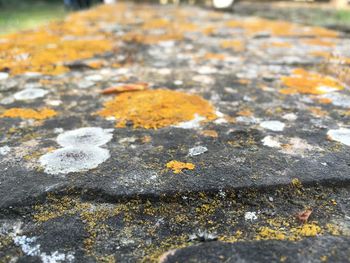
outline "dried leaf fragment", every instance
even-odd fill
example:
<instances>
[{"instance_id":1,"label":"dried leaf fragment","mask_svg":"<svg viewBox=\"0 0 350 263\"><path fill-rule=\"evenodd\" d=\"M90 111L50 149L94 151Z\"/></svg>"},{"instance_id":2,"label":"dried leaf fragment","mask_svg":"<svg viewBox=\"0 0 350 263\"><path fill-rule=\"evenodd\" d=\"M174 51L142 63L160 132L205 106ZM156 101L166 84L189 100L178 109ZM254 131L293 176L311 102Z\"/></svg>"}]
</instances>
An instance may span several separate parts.
<instances>
[{"instance_id":1,"label":"dried leaf fragment","mask_svg":"<svg viewBox=\"0 0 350 263\"><path fill-rule=\"evenodd\" d=\"M305 223L307 222L309 218L312 213L312 209L307 209L303 211L302 211L297 214L297 218L300 222Z\"/></svg>"},{"instance_id":2,"label":"dried leaf fragment","mask_svg":"<svg viewBox=\"0 0 350 263\"><path fill-rule=\"evenodd\" d=\"M125 92L138 91L142 91L147 89L148 88L148 84L146 83L136 83L132 84L125 84L108 88L101 91L101 94L107 95L112 94Z\"/></svg>"}]
</instances>

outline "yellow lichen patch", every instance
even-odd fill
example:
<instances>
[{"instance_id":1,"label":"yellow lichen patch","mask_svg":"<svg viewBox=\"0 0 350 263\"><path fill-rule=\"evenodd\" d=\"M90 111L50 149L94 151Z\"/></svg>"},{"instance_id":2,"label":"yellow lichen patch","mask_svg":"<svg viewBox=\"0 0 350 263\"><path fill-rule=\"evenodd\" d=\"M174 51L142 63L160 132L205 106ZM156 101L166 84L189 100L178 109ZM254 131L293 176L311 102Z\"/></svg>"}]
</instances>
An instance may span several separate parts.
<instances>
[{"instance_id":1,"label":"yellow lichen patch","mask_svg":"<svg viewBox=\"0 0 350 263\"><path fill-rule=\"evenodd\" d=\"M226 56L225 54L215 53L211 53L209 52L205 54L203 58L206 60L225 60Z\"/></svg>"},{"instance_id":2,"label":"yellow lichen patch","mask_svg":"<svg viewBox=\"0 0 350 263\"><path fill-rule=\"evenodd\" d=\"M225 40L221 42L220 45L223 48L228 48L232 49L237 52L242 51L245 49L245 45L242 41L238 40Z\"/></svg>"},{"instance_id":3,"label":"yellow lichen patch","mask_svg":"<svg viewBox=\"0 0 350 263\"><path fill-rule=\"evenodd\" d=\"M305 237L310 237L324 234L325 232L332 233L330 230L333 229L339 229L333 226L331 227L322 229L317 222L312 222L305 224L296 226L294 222L280 218L276 218L274 219L270 219L266 222L269 226L263 226L258 228L257 233L254 239L261 240L269 240L273 239L278 240L288 240L295 241L300 240ZM339 231L335 233L340 233Z\"/></svg>"},{"instance_id":4,"label":"yellow lichen patch","mask_svg":"<svg viewBox=\"0 0 350 263\"><path fill-rule=\"evenodd\" d=\"M168 20L161 18L156 18L158 19L154 19L147 21L143 24L142 28L146 30L153 29L165 28L170 26L171 24L172 23Z\"/></svg>"},{"instance_id":5,"label":"yellow lichen patch","mask_svg":"<svg viewBox=\"0 0 350 263\"><path fill-rule=\"evenodd\" d=\"M298 68L293 70L292 76L285 76L281 78L282 84L288 87L280 90L280 93L285 94L295 94L299 93L304 94L312 94L316 95L323 94L330 92L344 89L344 87L339 81L334 78L329 76L325 76L314 72L309 72L300 68Z\"/></svg>"},{"instance_id":6,"label":"yellow lichen patch","mask_svg":"<svg viewBox=\"0 0 350 263\"><path fill-rule=\"evenodd\" d=\"M317 57L321 57L327 59L333 58L331 57L334 55L331 55L333 54L327 51L322 51L318 50L316 51L312 51L311 50L310 55Z\"/></svg>"},{"instance_id":7,"label":"yellow lichen patch","mask_svg":"<svg viewBox=\"0 0 350 263\"><path fill-rule=\"evenodd\" d=\"M308 223L296 228L292 228L291 231L291 232L297 236L306 237L310 237L315 236L323 232L322 231L322 230L320 226L319 226L315 223Z\"/></svg>"},{"instance_id":8,"label":"yellow lichen patch","mask_svg":"<svg viewBox=\"0 0 350 263\"><path fill-rule=\"evenodd\" d=\"M125 127L128 122L131 122L134 128L138 128L155 129L169 126L193 120L197 115L206 119L203 121L209 121L216 118L215 112L213 107L210 103L199 96L163 89L157 90L148 90L136 92L126 92L117 96L112 100L105 103L104 107L105 108L98 112L99 115L105 117L114 117L118 120L116 127Z\"/></svg>"},{"instance_id":9,"label":"yellow lichen patch","mask_svg":"<svg viewBox=\"0 0 350 263\"><path fill-rule=\"evenodd\" d=\"M285 240L286 238L286 234L284 231L280 230L275 230L268 227L261 227L259 230L258 234L256 238L258 240L268 240L272 239L279 240Z\"/></svg>"},{"instance_id":10,"label":"yellow lichen patch","mask_svg":"<svg viewBox=\"0 0 350 263\"><path fill-rule=\"evenodd\" d=\"M309 39L302 41L304 43L308 45L321 46L330 47L334 47L336 44L336 42L322 39L318 38L314 38L316 39Z\"/></svg>"},{"instance_id":11,"label":"yellow lichen patch","mask_svg":"<svg viewBox=\"0 0 350 263\"><path fill-rule=\"evenodd\" d=\"M37 110L26 108L12 108L5 111L5 112L0 115L1 118L14 118L29 119L42 120L53 117L57 115L57 111L48 108L44 108L39 110Z\"/></svg>"},{"instance_id":12,"label":"yellow lichen patch","mask_svg":"<svg viewBox=\"0 0 350 263\"><path fill-rule=\"evenodd\" d=\"M302 185L301 181L297 178L293 178L291 182L292 186L293 186L297 188L301 188L302 186Z\"/></svg>"},{"instance_id":13,"label":"yellow lichen patch","mask_svg":"<svg viewBox=\"0 0 350 263\"><path fill-rule=\"evenodd\" d=\"M195 167L195 165L191 163L186 163L174 160L167 163L166 166L168 169L172 169L175 174L181 173L183 169L193 170Z\"/></svg>"},{"instance_id":14,"label":"yellow lichen patch","mask_svg":"<svg viewBox=\"0 0 350 263\"><path fill-rule=\"evenodd\" d=\"M286 42L279 42L275 41L277 42L272 42L271 45L272 47L283 48L289 48L293 46L290 43ZM265 44L264 47L268 47L268 44Z\"/></svg>"}]
</instances>

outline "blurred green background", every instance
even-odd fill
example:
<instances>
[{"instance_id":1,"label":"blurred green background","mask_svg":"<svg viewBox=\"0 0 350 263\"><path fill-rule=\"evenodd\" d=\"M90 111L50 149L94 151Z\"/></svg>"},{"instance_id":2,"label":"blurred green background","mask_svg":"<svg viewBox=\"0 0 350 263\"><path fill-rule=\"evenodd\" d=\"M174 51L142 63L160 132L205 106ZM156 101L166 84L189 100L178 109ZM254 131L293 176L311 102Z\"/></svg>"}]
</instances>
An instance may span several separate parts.
<instances>
[{"instance_id":1,"label":"blurred green background","mask_svg":"<svg viewBox=\"0 0 350 263\"><path fill-rule=\"evenodd\" d=\"M65 16L68 12L64 9L63 2L64 1L56 0L39 1L33 0L10 0L12 1L4 0L0 0L0 34L7 33L23 29L27 29L32 28L52 20L59 19Z\"/></svg>"},{"instance_id":2,"label":"blurred green background","mask_svg":"<svg viewBox=\"0 0 350 263\"><path fill-rule=\"evenodd\" d=\"M319 25L350 32L350 10L336 10L331 6L328 8L319 8L317 3L313 4L313 8L288 6L280 8L270 4L277 1L257 0L255 3L248 0L240 0L235 6L235 11L243 15L257 15L263 17L274 19L281 19L313 25ZM0 34L12 32L20 30L32 28L50 21L63 18L68 12L63 5L63 0L0 0ZM181 2L186 4L194 1L186 0L181 0ZM157 0L144 0L143 2L157 2ZM197 3L205 1L197 0ZM293 1L285 1L287 4ZM134 0L140 2L143 0Z\"/></svg>"}]
</instances>

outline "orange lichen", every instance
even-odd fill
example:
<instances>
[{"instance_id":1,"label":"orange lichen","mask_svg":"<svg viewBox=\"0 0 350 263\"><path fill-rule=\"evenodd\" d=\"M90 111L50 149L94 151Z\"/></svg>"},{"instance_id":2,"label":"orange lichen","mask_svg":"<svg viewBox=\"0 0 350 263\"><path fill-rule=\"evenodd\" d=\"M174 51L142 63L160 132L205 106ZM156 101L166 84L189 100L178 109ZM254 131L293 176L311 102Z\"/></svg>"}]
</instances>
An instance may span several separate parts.
<instances>
[{"instance_id":1,"label":"orange lichen","mask_svg":"<svg viewBox=\"0 0 350 263\"><path fill-rule=\"evenodd\" d=\"M64 65L64 63L80 59L84 59L92 57L97 54L112 50L113 46L113 40L105 38L107 35L101 33L99 27L91 25L89 19L81 20L77 19L78 14L74 14L61 22L56 22L32 31L27 31L24 35L22 32L10 34L3 37L0 43L0 70L5 69L9 70L12 75L21 74L27 72L39 72L45 74L54 75L67 72L70 69ZM87 11L92 13L100 11L96 10Z\"/></svg>"},{"instance_id":2,"label":"orange lichen","mask_svg":"<svg viewBox=\"0 0 350 263\"><path fill-rule=\"evenodd\" d=\"M204 130L199 133L202 135L208 137L216 138L218 137L218 133L214 130Z\"/></svg>"},{"instance_id":3,"label":"orange lichen","mask_svg":"<svg viewBox=\"0 0 350 263\"><path fill-rule=\"evenodd\" d=\"M332 77L328 76L324 76L320 74L313 72L309 72L300 68L296 68L293 72L291 76L287 76L281 77L281 82L288 88L284 89L280 89L280 93L285 94L294 94L298 93L305 94L312 94L316 95L323 94L330 92L344 89L344 86L337 80Z\"/></svg>"},{"instance_id":4,"label":"orange lichen","mask_svg":"<svg viewBox=\"0 0 350 263\"><path fill-rule=\"evenodd\" d=\"M175 174L181 173L183 169L193 170L195 167L195 165L191 163L187 163L174 160L167 163L166 166L168 169L172 169Z\"/></svg>"},{"instance_id":5,"label":"orange lichen","mask_svg":"<svg viewBox=\"0 0 350 263\"><path fill-rule=\"evenodd\" d=\"M211 53L209 52L205 54L204 57L205 60L225 60L226 56L225 54L215 53Z\"/></svg>"},{"instance_id":6,"label":"orange lichen","mask_svg":"<svg viewBox=\"0 0 350 263\"><path fill-rule=\"evenodd\" d=\"M323 117L328 115L328 112L323 110L319 107L309 107L307 108L312 114L313 115L317 117Z\"/></svg>"},{"instance_id":7,"label":"orange lichen","mask_svg":"<svg viewBox=\"0 0 350 263\"><path fill-rule=\"evenodd\" d=\"M95 60L85 63L90 67L94 69L98 69L103 67L105 63L104 62L103 60Z\"/></svg>"},{"instance_id":8,"label":"orange lichen","mask_svg":"<svg viewBox=\"0 0 350 263\"><path fill-rule=\"evenodd\" d=\"M164 41L178 40L182 40L183 38L183 34L177 33L175 32L165 33L161 35L155 34L146 34L142 32L138 33L139 32L129 32L122 36L122 39L127 42L135 42L148 45L155 44Z\"/></svg>"},{"instance_id":9,"label":"orange lichen","mask_svg":"<svg viewBox=\"0 0 350 263\"><path fill-rule=\"evenodd\" d=\"M157 90L148 90L136 92L126 92L117 96L112 100L105 103L104 107L105 108L98 112L99 115L105 117L114 117L118 120L116 127L125 127L129 121L134 128L138 128L155 129L178 124L182 122L191 121L197 116L205 117L205 121L214 120L216 117L214 108L210 103L199 96L165 89L159 89Z\"/></svg>"},{"instance_id":10,"label":"orange lichen","mask_svg":"<svg viewBox=\"0 0 350 263\"><path fill-rule=\"evenodd\" d=\"M44 108L40 110L36 110L27 108L12 108L7 110L2 114L0 116L2 118L16 118L29 119L42 120L53 117L57 115L57 112L53 110L48 108Z\"/></svg>"},{"instance_id":11,"label":"orange lichen","mask_svg":"<svg viewBox=\"0 0 350 263\"><path fill-rule=\"evenodd\" d=\"M308 39L303 41L303 43L307 44L308 45L322 46L329 47L334 47L336 44L337 43L333 41L329 41L318 38L314 38L316 39Z\"/></svg>"},{"instance_id":12,"label":"orange lichen","mask_svg":"<svg viewBox=\"0 0 350 263\"><path fill-rule=\"evenodd\" d=\"M226 26L236 28L241 28L249 35L254 35L262 33L266 33L270 34L274 36L312 36L333 38L338 36L338 32L320 27L311 27L303 26L289 22L278 20L271 20L253 17L241 20L231 20L226 22Z\"/></svg>"},{"instance_id":13,"label":"orange lichen","mask_svg":"<svg viewBox=\"0 0 350 263\"><path fill-rule=\"evenodd\" d=\"M272 42L271 45L272 47L285 48L289 48L293 46L289 43L287 42L279 42L275 41L277 42ZM266 47L269 45L267 44L263 45Z\"/></svg>"},{"instance_id":14,"label":"orange lichen","mask_svg":"<svg viewBox=\"0 0 350 263\"><path fill-rule=\"evenodd\" d=\"M238 82L239 83L243 85L247 85L250 84L251 81L247 79L239 79Z\"/></svg>"},{"instance_id":15,"label":"orange lichen","mask_svg":"<svg viewBox=\"0 0 350 263\"><path fill-rule=\"evenodd\" d=\"M244 116L248 117L253 116L253 112L249 109L248 108L244 109L238 112L237 113L238 116Z\"/></svg>"},{"instance_id":16,"label":"orange lichen","mask_svg":"<svg viewBox=\"0 0 350 263\"><path fill-rule=\"evenodd\" d=\"M319 103L324 104L328 104L332 103L332 99L328 98L318 98L316 99Z\"/></svg>"}]
</instances>

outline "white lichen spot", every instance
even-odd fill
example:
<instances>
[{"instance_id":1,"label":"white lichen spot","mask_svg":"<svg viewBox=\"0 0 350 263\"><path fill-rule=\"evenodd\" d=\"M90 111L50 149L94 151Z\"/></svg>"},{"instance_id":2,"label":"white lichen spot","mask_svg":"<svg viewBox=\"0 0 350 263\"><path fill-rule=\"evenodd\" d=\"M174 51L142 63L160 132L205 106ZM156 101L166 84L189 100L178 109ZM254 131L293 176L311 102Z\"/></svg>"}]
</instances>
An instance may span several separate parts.
<instances>
[{"instance_id":1,"label":"white lichen spot","mask_svg":"<svg viewBox=\"0 0 350 263\"><path fill-rule=\"evenodd\" d=\"M65 147L46 154L42 156L39 160L44 169L46 173L55 175L62 174L67 174L73 172L77 172L86 171L95 168L100 164L106 161L110 157L109 150L94 146L88 147L86 146L82 148L71 146L73 147Z\"/></svg>"},{"instance_id":2,"label":"white lichen spot","mask_svg":"<svg viewBox=\"0 0 350 263\"><path fill-rule=\"evenodd\" d=\"M99 127L84 127L86 128L81 128L74 130L68 131L61 134L57 137L57 143L63 147L72 146L101 146L107 143L113 138L112 129L103 129Z\"/></svg>"},{"instance_id":3,"label":"white lichen spot","mask_svg":"<svg viewBox=\"0 0 350 263\"><path fill-rule=\"evenodd\" d=\"M327 93L334 92L340 89L336 88L338 87L323 86L319 86L318 88L317 86L317 91L321 93Z\"/></svg>"},{"instance_id":4,"label":"white lichen spot","mask_svg":"<svg viewBox=\"0 0 350 263\"><path fill-rule=\"evenodd\" d=\"M8 154L11 150L11 148L10 147L6 145L7 146L0 147L0 155L4 156Z\"/></svg>"},{"instance_id":5,"label":"white lichen spot","mask_svg":"<svg viewBox=\"0 0 350 263\"><path fill-rule=\"evenodd\" d=\"M25 89L21 91L14 94L14 98L17 100L31 100L43 97L48 93L48 91L43 89L37 88L32 88L28 89Z\"/></svg>"},{"instance_id":6,"label":"white lichen spot","mask_svg":"<svg viewBox=\"0 0 350 263\"><path fill-rule=\"evenodd\" d=\"M195 114L195 118L192 120L186 122L182 122L174 126L174 127L186 129L192 129L199 128L201 124L201 122L205 120L205 118L197 114Z\"/></svg>"},{"instance_id":7,"label":"white lichen spot","mask_svg":"<svg viewBox=\"0 0 350 263\"><path fill-rule=\"evenodd\" d=\"M237 118L236 116L236 121L240 123L249 124L254 124L258 123L259 120L256 118L252 116L238 116Z\"/></svg>"},{"instance_id":8,"label":"white lichen spot","mask_svg":"<svg viewBox=\"0 0 350 263\"><path fill-rule=\"evenodd\" d=\"M292 155L297 155L304 156L305 154L306 153L313 150L321 150L321 148L317 147L313 147L312 145L308 144L306 140L296 137L292 137L294 138L290 138L289 142L287 144L283 144L283 146L281 152L284 153Z\"/></svg>"},{"instance_id":9,"label":"white lichen spot","mask_svg":"<svg viewBox=\"0 0 350 263\"><path fill-rule=\"evenodd\" d=\"M246 212L244 216L245 220L248 221L248 220L251 221L257 220L258 216L257 218L256 212Z\"/></svg>"},{"instance_id":10,"label":"white lichen spot","mask_svg":"<svg viewBox=\"0 0 350 263\"><path fill-rule=\"evenodd\" d=\"M213 74L217 73L218 70L215 68L207 66L202 66L197 69L197 73L198 73L202 75Z\"/></svg>"},{"instance_id":11,"label":"white lichen spot","mask_svg":"<svg viewBox=\"0 0 350 263\"><path fill-rule=\"evenodd\" d=\"M133 137L127 137L119 139L118 143L122 144L129 143L133 143L137 141L137 137L131 136Z\"/></svg>"},{"instance_id":12,"label":"white lichen spot","mask_svg":"<svg viewBox=\"0 0 350 263\"><path fill-rule=\"evenodd\" d=\"M335 130L329 130L327 133L328 137L332 140L339 142L348 146L350 146L350 129L342 128Z\"/></svg>"},{"instance_id":13,"label":"white lichen spot","mask_svg":"<svg viewBox=\"0 0 350 263\"><path fill-rule=\"evenodd\" d=\"M92 81L85 80L84 82L84 80L78 83L78 88L83 89L87 89L95 85L96 84Z\"/></svg>"},{"instance_id":14,"label":"white lichen spot","mask_svg":"<svg viewBox=\"0 0 350 263\"><path fill-rule=\"evenodd\" d=\"M92 75L86 76L85 79L86 81L97 82L101 81L103 80L103 76L98 74L94 74Z\"/></svg>"},{"instance_id":15,"label":"white lichen spot","mask_svg":"<svg viewBox=\"0 0 350 263\"><path fill-rule=\"evenodd\" d=\"M195 146L197 147L190 148L189 151L188 155L192 157L193 156L201 155L202 154L208 151L208 148L203 146Z\"/></svg>"},{"instance_id":16,"label":"white lichen spot","mask_svg":"<svg viewBox=\"0 0 350 263\"><path fill-rule=\"evenodd\" d=\"M215 114L216 114L218 118L213 122L216 124L220 124L227 123L227 120L225 118L225 114L224 114L221 112L217 110L216 110ZM217 99L220 100L220 98Z\"/></svg>"},{"instance_id":17,"label":"white lichen spot","mask_svg":"<svg viewBox=\"0 0 350 263\"><path fill-rule=\"evenodd\" d=\"M57 251L54 252L50 254L42 253L41 252L40 256L43 263L52 263L69 262L73 262L75 258L73 254L67 254L60 253Z\"/></svg>"},{"instance_id":18,"label":"white lichen spot","mask_svg":"<svg viewBox=\"0 0 350 263\"><path fill-rule=\"evenodd\" d=\"M64 132L64 129L62 128L55 128L54 131L54 133L59 134Z\"/></svg>"},{"instance_id":19,"label":"white lichen spot","mask_svg":"<svg viewBox=\"0 0 350 263\"><path fill-rule=\"evenodd\" d=\"M25 72L23 75L28 78L38 78L42 76L42 74L38 72Z\"/></svg>"},{"instance_id":20,"label":"white lichen spot","mask_svg":"<svg viewBox=\"0 0 350 263\"><path fill-rule=\"evenodd\" d=\"M0 72L0 80L6 80L9 76L9 74L5 72Z\"/></svg>"},{"instance_id":21,"label":"white lichen spot","mask_svg":"<svg viewBox=\"0 0 350 263\"><path fill-rule=\"evenodd\" d=\"M286 114L285 114L281 117L284 119L290 121L295 121L297 119L297 115L293 113L288 113Z\"/></svg>"},{"instance_id":22,"label":"white lichen spot","mask_svg":"<svg viewBox=\"0 0 350 263\"><path fill-rule=\"evenodd\" d=\"M50 100L46 101L47 105L54 106L58 106L62 104L62 101L60 100Z\"/></svg>"},{"instance_id":23,"label":"white lichen spot","mask_svg":"<svg viewBox=\"0 0 350 263\"><path fill-rule=\"evenodd\" d=\"M283 130L285 126L286 125L282 122L273 120L271 121L264 121L260 123L260 126L265 129L266 129L273 131L283 131Z\"/></svg>"},{"instance_id":24,"label":"white lichen spot","mask_svg":"<svg viewBox=\"0 0 350 263\"><path fill-rule=\"evenodd\" d=\"M263 145L274 148L279 148L281 147L281 143L279 142L278 138L275 138L271 136L267 136L262 139Z\"/></svg>"},{"instance_id":25,"label":"white lichen spot","mask_svg":"<svg viewBox=\"0 0 350 263\"><path fill-rule=\"evenodd\" d=\"M163 75L167 75L171 74L172 70L171 72L171 69L167 68L160 68L162 69L158 69L157 72L158 74Z\"/></svg>"},{"instance_id":26,"label":"white lichen spot","mask_svg":"<svg viewBox=\"0 0 350 263\"><path fill-rule=\"evenodd\" d=\"M9 104L13 103L15 100L13 97L6 97L0 100L0 104L8 105Z\"/></svg>"},{"instance_id":27,"label":"white lichen spot","mask_svg":"<svg viewBox=\"0 0 350 263\"><path fill-rule=\"evenodd\" d=\"M347 108L350 108L350 96L348 96L338 93L329 93L331 94L326 94L320 97L323 98L330 99L332 104L336 106Z\"/></svg>"},{"instance_id":28,"label":"white lichen spot","mask_svg":"<svg viewBox=\"0 0 350 263\"><path fill-rule=\"evenodd\" d=\"M296 137L288 138L281 135L277 135L279 136L267 136L262 139L263 145L273 148L278 149L279 152L290 155L297 156L297 155L304 156L309 152L312 151L322 151L322 148L315 146L310 145L306 140Z\"/></svg>"},{"instance_id":29,"label":"white lichen spot","mask_svg":"<svg viewBox=\"0 0 350 263\"><path fill-rule=\"evenodd\" d=\"M15 245L21 247L22 250L25 255L32 256L39 256L40 254L40 245L38 244L34 245L33 243L35 242L37 238L35 237L28 237L24 235L22 236L15 236L13 239Z\"/></svg>"},{"instance_id":30,"label":"white lichen spot","mask_svg":"<svg viewBox=\"0 0 350 263\"><path fill-rule=\"evenodd\" d=\"M210 84L214 84L215 82L215 81L212 77L205 75L196 75L191 79L194 81L209 85Z\"/></svg>"},{"instance_id":31,"label":"white lichen spot","mask_svg":"<svg viewBox=\"0 0 350 263\"><path fill-rule=\"evenodd\" d=\"M24 235L20 236L14 235L13 240L16 246L19 246L25 255L34 257L35 256L40 257L41 261L44 263L52 263L69 262L73 262L75 258L73 254L71 253L66 254L60 253L57 251L48 254L44 252L42 253L41 254L40 248L40 244L35 244L37 240L37 237L28 237Z\"/></svg>"},{"instance_id":32,"label":"white lichen spot","mask_svg":"<svg viewBox=\"0 0 350 263\"><path fill-rule=\"evenodd\" d=\"M103 129L99 127L87 127L65 132L61 134L57 137L57 143L64 147L41 156L39 160L46 173L55 175L62 174L67 174L73 172L78 172L85 171L96 168L100 164L107 160L110 157L109 150L99 147L109 142L113 138L112 129Z\"/></svg>"},{"instance_id":33,"label":"white lichen spot","mask_svg":"<svg viewBox=\"0 0 350 263\"><path fill-rule=\"evenodd\" d=\"M178 86L183 85L183 81L181 80L176 80L175 79L174 84Z\"/></svg>"}]
</instances>

